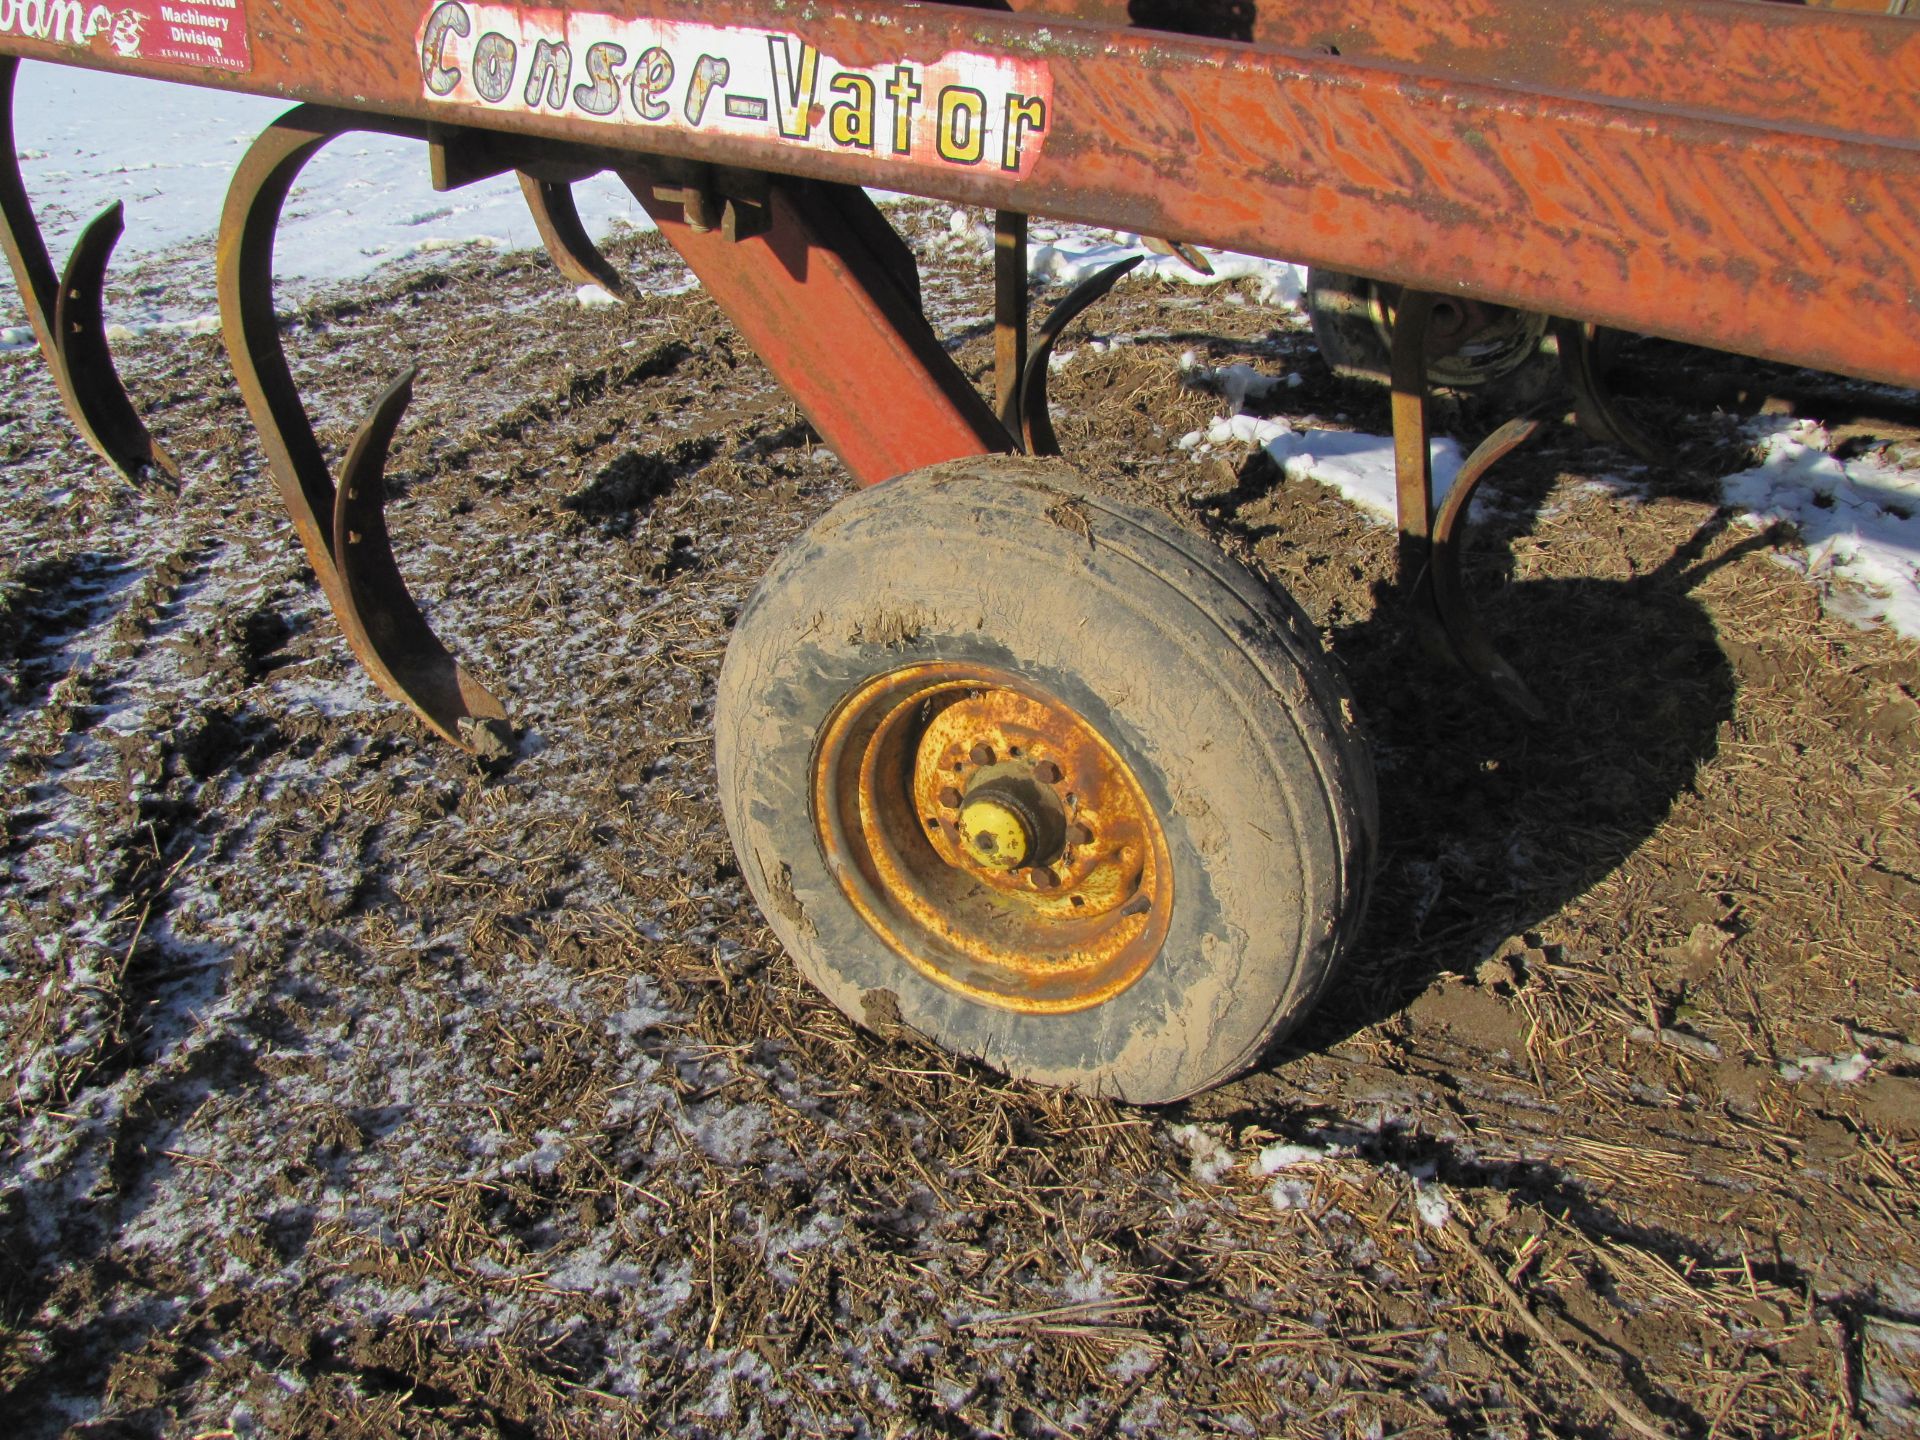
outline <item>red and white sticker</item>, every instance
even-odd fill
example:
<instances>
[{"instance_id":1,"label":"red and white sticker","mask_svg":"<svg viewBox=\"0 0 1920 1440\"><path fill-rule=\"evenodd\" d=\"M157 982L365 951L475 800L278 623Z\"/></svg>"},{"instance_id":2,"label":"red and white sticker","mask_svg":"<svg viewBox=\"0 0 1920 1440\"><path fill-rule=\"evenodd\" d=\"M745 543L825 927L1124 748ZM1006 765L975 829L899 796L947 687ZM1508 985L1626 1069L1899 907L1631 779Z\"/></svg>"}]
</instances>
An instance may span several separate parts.
<instances>
[{"instance_id":1,"label":"red and white sticker","mask_svg":"<svg viewBox=\"0 0 1920 1440\"><path fill-rule=\"evenodd\" d=\"M91 3L87 0L0 0L0 32L89 49L103 57L152 61L196 67L243 71L251 68L246 12L243 0L115 0L111 3Z\"/></svg>"},{"instance_id":2,"label":"red and white sticker","mask_svg":"<svg viewBox=\"0 0 1920 1440\"><path fill-rule=\"evenodd\" d=\"M766 141L944 169L979 168L1025 176L1039 156L1051 122L1052 82L1045 62L956 51L932 61L903 61L861 66L843 64L792 34L762 29L611 16L575 10L442 0L426 12L417 35L422 92L426 99L526 114L551 114L635 128L654 128Z\"/></svg>"}]
</instances>

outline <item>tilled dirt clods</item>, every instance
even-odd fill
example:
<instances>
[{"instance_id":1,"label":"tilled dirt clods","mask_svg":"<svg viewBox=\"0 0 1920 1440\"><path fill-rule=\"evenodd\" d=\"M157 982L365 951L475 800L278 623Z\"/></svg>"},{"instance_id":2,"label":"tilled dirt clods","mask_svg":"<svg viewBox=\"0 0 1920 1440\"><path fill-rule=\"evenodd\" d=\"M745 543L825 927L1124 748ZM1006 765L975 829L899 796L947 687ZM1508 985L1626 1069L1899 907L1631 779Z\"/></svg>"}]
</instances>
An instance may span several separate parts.
<instances>
[{"instance_id":1,"label":"tilled dirt clods","mask_svg":"<svg viewBox=\"0 0 1920 1440\"><path fill-rule=\"evenodd\" d=\"M36 356L1 356L0 876L0 1407L23 1436L643 1435L1892 1434L1916 1428L1920 1363L1920 653L1822 613L1817 592L1717 509L1712 478L1743 463L1736 419L1663 401L1684 463L1652 473L1561 426L1514 460L1475 542L1469 583L1550 717L1523 722L1427 656L1390 589L1392 533L1247 448L1180 449L1224 402L1182 375L1180 355L1301 376L1263 408L1380 431L1385 397L1320 367L1297 316L1226 293L1124 286L1053 379L1067 456L1206 525L1295 592L1350 673L1381 776L1385 854L1355 967L1287 1051L1250 1078L1164 1114L1013 1085L898 1034L862 1033L801 984L747 899L718 820L707 713L730 623L777 549L846 489L840 467L656 240L615 247L643 294L624 308L583 308L540 258L475 256L290 309L286 342L333 455L388 373L425 364L389 470L397 553L443 638L507 696L523 735L513 764L490 771L428 736L352 665L269 483L216 337L149 338L119 347L129 385L189 474L179 496L127 489L72 438ZM990 365L985 267L940 211L907 209L939 325L975 376Z\"/></svg>"}]
</instances>

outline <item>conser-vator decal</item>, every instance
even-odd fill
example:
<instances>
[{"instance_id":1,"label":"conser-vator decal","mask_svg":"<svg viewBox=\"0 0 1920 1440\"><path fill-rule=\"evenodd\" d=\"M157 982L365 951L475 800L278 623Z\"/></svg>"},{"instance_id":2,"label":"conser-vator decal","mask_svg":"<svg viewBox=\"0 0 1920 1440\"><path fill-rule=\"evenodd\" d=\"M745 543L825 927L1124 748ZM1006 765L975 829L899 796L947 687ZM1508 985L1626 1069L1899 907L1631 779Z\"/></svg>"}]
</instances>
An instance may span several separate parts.
<instances>
[{"instance_id":1,"label":"conser-vator decal","mask_svg":"<svg viewBox=\"0 0 1920 1440\"><path fill-rule=\"evenodd\" d=\"M426 12L417 36L422 92L430 100L529 114L553 114L639 128L649 127L783 143L826 152L854 153L926 168L984 168L1024 177L1038 159L1051 120L1052 80L1044 62L954 50L935 60L845 66L795 35L764 29L613 16L582 11L443 0Z\"/></svg>"}]
</instances>

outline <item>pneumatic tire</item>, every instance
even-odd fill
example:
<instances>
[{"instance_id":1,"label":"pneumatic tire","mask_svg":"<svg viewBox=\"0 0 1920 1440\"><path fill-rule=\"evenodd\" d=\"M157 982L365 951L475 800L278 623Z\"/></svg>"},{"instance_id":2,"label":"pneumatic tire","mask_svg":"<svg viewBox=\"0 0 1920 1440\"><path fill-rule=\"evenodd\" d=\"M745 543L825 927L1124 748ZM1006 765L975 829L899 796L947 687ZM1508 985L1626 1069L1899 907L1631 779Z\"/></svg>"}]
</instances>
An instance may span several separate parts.
<instances>
[{"instance_id":1,"label":"pneumatic tire","mask_svg":"<svg viewBox=\"0 0 1920 1440\"><path fill-rule=\"evenodd\" d=\"M1141 1103L1171 1102L1232 1078L1305 1014L1328 983L1359 922L1377 825L1372 770L1342 685L1298 609L1210 542L1163 515L1093 493L1059 462L985 456L931 467L844 499L781 555L740 616L721 674L716 718L719 789L731 839L754 897L799 968L849 1016L874 1028L897 1021L1010 1075Z\"/></svg>"}]
</instances>

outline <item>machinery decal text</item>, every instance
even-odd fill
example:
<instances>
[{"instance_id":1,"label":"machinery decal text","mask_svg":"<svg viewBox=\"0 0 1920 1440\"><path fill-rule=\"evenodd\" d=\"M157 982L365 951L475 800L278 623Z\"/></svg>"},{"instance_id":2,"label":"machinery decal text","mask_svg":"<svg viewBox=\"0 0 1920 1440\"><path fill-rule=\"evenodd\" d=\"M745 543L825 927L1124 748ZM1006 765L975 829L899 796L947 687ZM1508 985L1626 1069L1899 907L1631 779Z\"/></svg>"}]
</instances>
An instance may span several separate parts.
<instances>
[{"instance_id":1,"label":"machinery decal text","mask_svg":"<svg viewBox=\"0 0 1920 1440\"><path fill-rule=\"evenodd\" d=\"M981 167L1025 176L1038 158L1051 118L1051 77L1045 62L952 51L936 60L845 66L794 35L761 29L616 17L579 11L443 0L427 11L417 36L422 93L430 99L529 113L553 113L609 123L776 141L824 151L848 151L933 167Z\"/></svg>"},{"instance_id":2,"label":"machinery decal text","mask_svg":"<svg viewBox=\"0 0 1920 1440\"><path fill-rule=\"evenodd\" d=\"M251 69L246 10L241 0L114 0L0 0L0 34L18 34L33 39L88 48L100 56L241 71Z\"/></svg>"}]
</instances>

